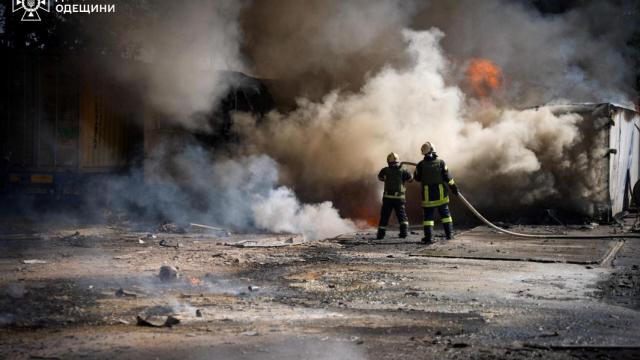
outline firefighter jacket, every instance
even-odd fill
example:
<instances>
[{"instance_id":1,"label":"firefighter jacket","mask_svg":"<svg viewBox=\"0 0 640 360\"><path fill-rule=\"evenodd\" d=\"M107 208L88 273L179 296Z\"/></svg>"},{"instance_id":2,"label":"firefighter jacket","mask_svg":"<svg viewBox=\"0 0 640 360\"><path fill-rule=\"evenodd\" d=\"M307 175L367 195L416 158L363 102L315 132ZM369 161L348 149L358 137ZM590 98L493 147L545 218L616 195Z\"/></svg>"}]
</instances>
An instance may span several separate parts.
<instances>
[{"instance_id":1,"label":"firefighter jacket","mask_svg":"<svg viewBox=\"0 0 640 360\"><path fill-rule=\"evenodd\" d=\"M415 180L420 181L422 185L422 207L435 207L449 203L449 200L447 184L451 186L455 184L454 180L450 175L447 166L443 160L439 159L435 153L430 153L421 161L417 164L414 176Z\"/></svg>"},{"instance_id":2,"label":"firefighter jacket","mask_svg":"<svg viewBox=\"0 0 640 360\"><path fill-rule=\"evenodd\" d=\"M410 172L403 168L398 164L392 164L384 168L378 173L378 178L380 181L384 181L384 189L383 198L398 199L405 199L406 188L405 183L412 181L412 176Z\"/></svg>"}]
</instances>

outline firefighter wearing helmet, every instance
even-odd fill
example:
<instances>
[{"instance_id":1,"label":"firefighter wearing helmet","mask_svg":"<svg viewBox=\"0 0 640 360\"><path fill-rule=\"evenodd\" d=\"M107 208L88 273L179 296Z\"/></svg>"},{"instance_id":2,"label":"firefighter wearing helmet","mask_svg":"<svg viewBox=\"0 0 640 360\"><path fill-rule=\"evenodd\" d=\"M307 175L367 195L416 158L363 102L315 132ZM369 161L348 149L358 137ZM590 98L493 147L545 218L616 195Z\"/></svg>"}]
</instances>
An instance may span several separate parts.
<instances>
[{"instance_id":1,"label":"firefighter wearing helmet","mask_svg":"<svg viewBox=\"0 0 640 360\"><path fill-rule=\"evenodd\" d=\"M378 175L378 179L384 182L384 188L380 220L377 235L377 239L384 239L387 225L392 212L395 211L400 227L400 232L399 237L406 238L408 234L408 228L409 224L405 208L405 196L406 188L405 183L413 181L411 173L401 167L399 156L395 153L390 153L387 157L388 166L382 169Z\"/></svg>"},{"instance_id":2,"label":"firefighter wearing helmet","mask_svg":"<svg viewBox=\"0 0 640 360\"><path fill-rule=\"evenodd\" d=\"M421 193L422 199L424 236L422 242L430 244L433 240L434 215L437 208L444 228L447 239L453 239L453 226L452 219L448 205L449 201L448 190L450 189L454 195L459 195L458 189L453 178L450 175L447 166L443 160L438 158L433 144L427 141L420 149L425 158L417 164L414 174L415 181L421 181L422 189Z\"/></svg>"}]
</instances>

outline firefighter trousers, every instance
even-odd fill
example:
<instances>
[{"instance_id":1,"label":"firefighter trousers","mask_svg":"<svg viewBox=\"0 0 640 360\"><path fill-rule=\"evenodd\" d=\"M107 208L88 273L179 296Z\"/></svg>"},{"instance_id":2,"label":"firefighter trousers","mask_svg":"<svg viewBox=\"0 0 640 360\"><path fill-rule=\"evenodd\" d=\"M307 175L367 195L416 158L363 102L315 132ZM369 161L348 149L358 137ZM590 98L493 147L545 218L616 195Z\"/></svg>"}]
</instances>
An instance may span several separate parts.
<instances>
[{"instance_id":1,"label":"firefighter trousers","mask_svg":"<svg viewBox=\"0 0 640 360\"><path fill-rule=\"evenodd\" d=\"M395 211L396 216L399 224L400 224L400 230L401 236L406 236L408 229L409 222L406 214L405 203L406 203L404 199L383 198L382 203L380 219L379 226L379 233L382 233L383 237L390 217L392 212Z\"/></svg>"},{"instance_id":2,"label":"firefighter trousers","mask_svg":"<svg viewBox=\"0 0 640 360\"><path fill-rule=\"evenodd\" d=\"M432 235L432 230L435 224L435 212L437 208L445 231L446 238L450 240L453 236L453 227L451 214L449 209L448 204L443 204L438 206L432 207L423 207L423 213L424 217L423 224L425 236L425 241L431 241Z\"/></svg>"}]
</instances>

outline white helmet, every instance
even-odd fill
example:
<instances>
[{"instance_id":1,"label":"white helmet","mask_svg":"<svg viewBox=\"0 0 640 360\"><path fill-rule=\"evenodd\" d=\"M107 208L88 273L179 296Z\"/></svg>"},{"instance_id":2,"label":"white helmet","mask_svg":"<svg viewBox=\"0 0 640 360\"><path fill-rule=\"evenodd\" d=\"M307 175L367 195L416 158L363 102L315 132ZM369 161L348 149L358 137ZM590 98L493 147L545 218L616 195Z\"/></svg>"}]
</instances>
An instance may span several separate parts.
<instances>
[{"instance_id":1,"label":"white helmet","mask_svg":"<svg viewBox=\"0 0 640 360\"><path fill-rule=\"evenodd\" d=\"M430 142L425 142L421 147L421 153L424 155L426 155L430 153L435 152L435 148L433 144Z\"/></svg>"},{"instance_id":2,"label":"white helmet","mask_svg":"<svg viewBox=\"0 0 640 360\"><path fill-rule=\"evenodd\" d=\"M391 152L387 157L387 161L388 163L392 163L399 162L399 155L396 153Z\"/></svg>"}]
</instances>

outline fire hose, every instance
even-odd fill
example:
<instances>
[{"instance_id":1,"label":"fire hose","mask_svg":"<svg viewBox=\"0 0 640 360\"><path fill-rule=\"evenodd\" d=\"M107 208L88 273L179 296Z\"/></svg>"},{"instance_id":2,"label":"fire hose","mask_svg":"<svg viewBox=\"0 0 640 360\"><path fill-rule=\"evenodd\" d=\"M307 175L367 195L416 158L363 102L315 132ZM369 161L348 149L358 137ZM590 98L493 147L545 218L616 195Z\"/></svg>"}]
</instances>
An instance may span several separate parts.
<instances>
[{"instance_id":1,"label":"fire hose","mask_svg":"<svg viewBox=\"0 0 640 360\"><path fill-rule=\"evenodd\" d=\"M513 232L500 227L494 224L488 220L464 197L459 190L457 196L461 201L478 219L491 228L499 232L517 237L547 239L596 239L619 238L640 238L640 234L613 234L591 235L571 235L561 234L563 235L555 234L534 234ZM401 162L401 166L404 165L417 166L417 164L412 162L408 162Z\"/></svg>"}]
</instances>

